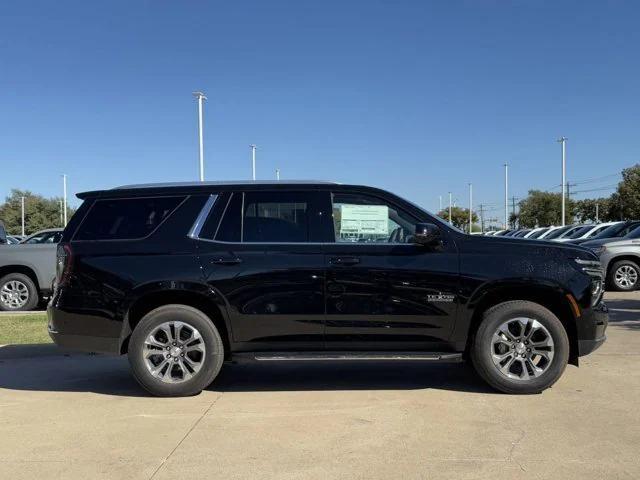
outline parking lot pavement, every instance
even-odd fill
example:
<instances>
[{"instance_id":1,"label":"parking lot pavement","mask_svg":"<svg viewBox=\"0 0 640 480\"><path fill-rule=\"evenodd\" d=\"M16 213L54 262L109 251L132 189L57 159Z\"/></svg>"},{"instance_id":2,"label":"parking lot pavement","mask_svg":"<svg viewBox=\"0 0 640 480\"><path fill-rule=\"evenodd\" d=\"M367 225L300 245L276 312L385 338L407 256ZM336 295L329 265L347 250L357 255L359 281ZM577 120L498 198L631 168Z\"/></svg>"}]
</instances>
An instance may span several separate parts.
<instances>
[{"instance_id":1,"label":"parking lot pavement","mask_svg":"<svg viewBox=\"0 0 640 480\"><path fill-rule=\"evenodd\" d=\"M640 293L607 295L612 314L607 341L600 350L581 360L581 368L569 367L557 385L540 395L512 396L493 393L464 365L394 364L228 365L212 387L195 398L161 399L147 397L129 375L126 359L89 355L59 355L52 347L28 359L32 347L11 347L11 351L0 349L0 479L66 478L97 479L251 478L308 479L345 478L421 478L597 479L640 478L640 409L637 402L640 397Z\"/></svg>"}]
</instances>

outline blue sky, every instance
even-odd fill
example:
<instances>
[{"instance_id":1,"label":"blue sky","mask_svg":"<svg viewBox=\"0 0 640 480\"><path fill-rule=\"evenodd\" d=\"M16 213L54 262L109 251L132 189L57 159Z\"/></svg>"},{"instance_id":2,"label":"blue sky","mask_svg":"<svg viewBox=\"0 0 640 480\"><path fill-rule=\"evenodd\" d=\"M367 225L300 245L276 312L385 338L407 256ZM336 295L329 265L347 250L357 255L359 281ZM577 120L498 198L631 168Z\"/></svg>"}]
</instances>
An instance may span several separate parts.
<instances>
[{"instance_id":1,"label":"blue sky","mask_svg":"<svg viewBox=\"0 0 640 480\"><path fill-rule=\"evenodd\" d=\"M249 179L251 172L249 143L257 143L258 179L271 179L280 167L283 179L314 178L375 185L394 191L434 211L450 189L461 204L468 204L467 182L474 182L474 202L502 205L503 162L510 163L511 192L521 198L530 187L546 189L560 184L559 135L568 136L568 181L594 180L574 187L577 191L616 184L615 172L640 160L640 56L640 2L535 1L289 1L181 2L132 0L120 2L4 2L0 14L0 197L16 187L48 195L60 195L60 173L68 173L70 193L130 183L198 179L196 104L190 92L203 89L209 99L205 106L205 151L207 180ZM579 196L609 194L606 189Z\"/></svg>"}]
</instances>

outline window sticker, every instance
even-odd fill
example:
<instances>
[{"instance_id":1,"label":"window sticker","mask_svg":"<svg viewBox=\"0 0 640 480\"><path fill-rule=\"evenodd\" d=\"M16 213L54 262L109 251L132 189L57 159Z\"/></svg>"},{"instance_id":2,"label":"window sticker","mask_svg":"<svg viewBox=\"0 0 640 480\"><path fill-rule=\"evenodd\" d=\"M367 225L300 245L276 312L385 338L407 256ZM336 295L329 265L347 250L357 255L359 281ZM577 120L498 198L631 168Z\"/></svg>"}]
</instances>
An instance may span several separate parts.
<instances>
[{"instance_id":1,"label":"window sticker","mask_svg":"<svg viewBox=\"0 0 640 480\"><path fill-rule=\"evenodd\" d=\"M362 205L340 204L340 230L339 234L341 239L373 239L377 237L383 237L388 238L389 232L388 220L389 218L387 205Z\"/></svg>"}]
</instances>

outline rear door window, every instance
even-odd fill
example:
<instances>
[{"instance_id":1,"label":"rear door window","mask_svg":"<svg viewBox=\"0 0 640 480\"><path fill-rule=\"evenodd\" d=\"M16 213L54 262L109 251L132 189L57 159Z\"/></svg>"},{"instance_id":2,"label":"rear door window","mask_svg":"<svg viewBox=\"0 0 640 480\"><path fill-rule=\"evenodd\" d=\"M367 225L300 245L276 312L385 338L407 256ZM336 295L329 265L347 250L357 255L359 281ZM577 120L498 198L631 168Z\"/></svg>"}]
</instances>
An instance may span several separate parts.
<instances>
[{"instance_id":1,"label":"rear door window","mask_svg":"<svg viewBox=\"0 0 640 480\"><path fill-rule=\"evenodd\" d=\"M251 243L298 243L321 242L326 240L321 208L323 196L328 198L328 194L319 192L235 192L227 203L221 220L214 234L210 227L203 230L202 238L212 238L217 241Z\"/></svg>"},{"instance_id":2,"label":"rear door window","mask_svg":"<svg viewBox=\"0 0 640 480\"><path fill-rule=\"evenodd\" d=\"M184 195L179 197L152 197L142 198L97 200L91 208L75 234L74 240L108 240L141 239L151 234L180 204L185 199Z\"/></svg>"}]
</instances>

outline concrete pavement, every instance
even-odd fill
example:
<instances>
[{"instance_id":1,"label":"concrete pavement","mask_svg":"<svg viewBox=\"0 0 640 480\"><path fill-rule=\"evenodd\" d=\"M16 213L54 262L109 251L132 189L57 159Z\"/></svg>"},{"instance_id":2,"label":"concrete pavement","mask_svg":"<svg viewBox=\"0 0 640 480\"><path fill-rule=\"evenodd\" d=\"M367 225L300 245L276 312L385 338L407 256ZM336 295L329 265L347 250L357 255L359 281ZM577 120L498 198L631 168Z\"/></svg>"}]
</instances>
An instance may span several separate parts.
<instances>
[{"instance_id":1,"label":"concrete pavement","mask_svg":"<svg viewBox=\"0 0 640 480\"><path fill-rule=\"evenodd\" d=\"M466 366L454 365L397 364L229 365L210 389L193 398L161 399L148 397L129 375L126 359L85 355L55 355L55 350L29 358L30 347L10 347L12 352L0 350L0 479L64 478L101 479L250 478L307 479L346 478L467 479L500 477L514 479L640 479L640 410L637 403L640 396L640 292L631 294L607 294L612 313L607 342L598 352L581 359L581 368L569 367L557 385L538 396L510 396L493 393Z\"/></svg>"}]
</instances>

